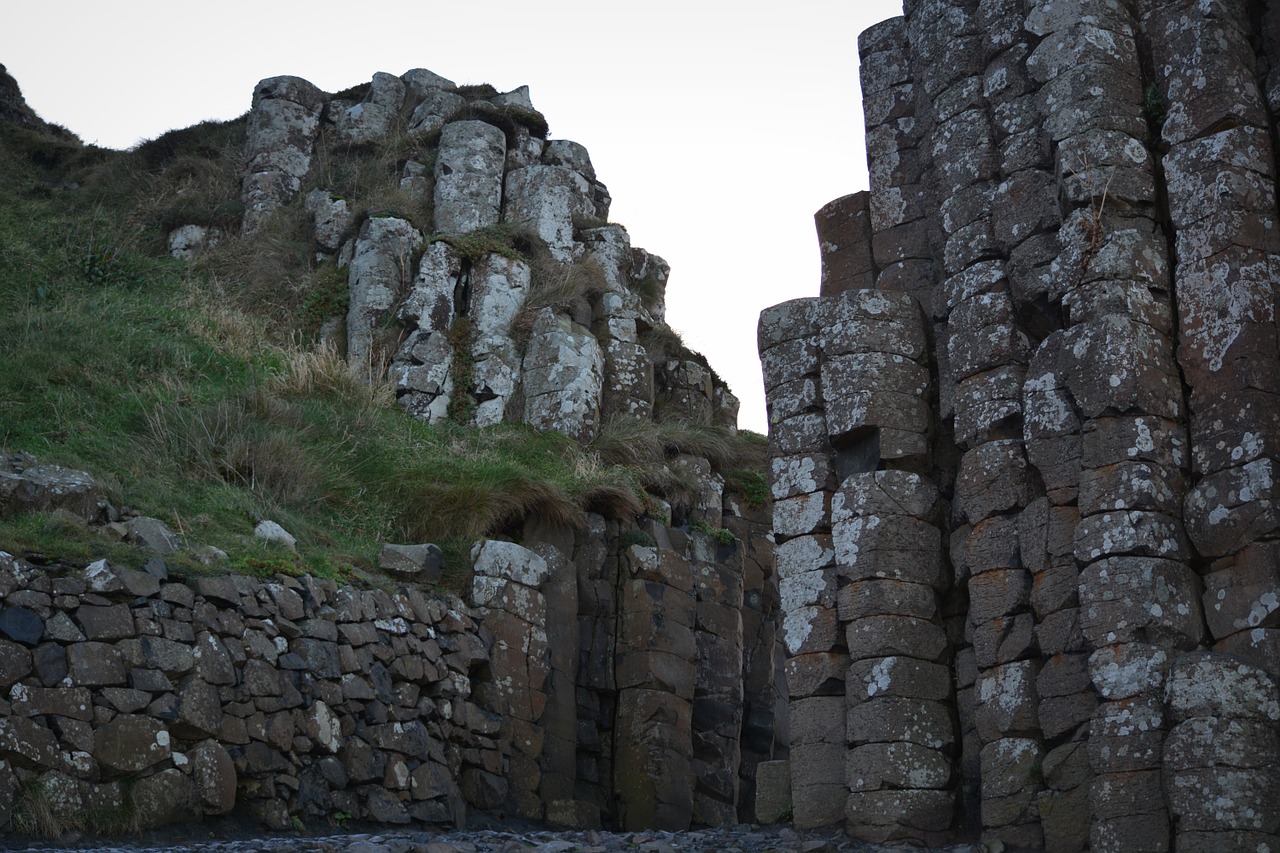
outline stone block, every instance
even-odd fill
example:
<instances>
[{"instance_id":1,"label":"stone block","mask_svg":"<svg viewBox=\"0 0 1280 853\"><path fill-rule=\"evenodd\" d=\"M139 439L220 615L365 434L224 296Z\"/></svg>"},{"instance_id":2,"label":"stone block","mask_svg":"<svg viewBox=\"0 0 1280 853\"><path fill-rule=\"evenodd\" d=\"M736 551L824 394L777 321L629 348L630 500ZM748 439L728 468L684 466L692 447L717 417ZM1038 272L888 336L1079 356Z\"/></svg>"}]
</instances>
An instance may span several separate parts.
<instances>
[{"instance_id":1,"label":"stone block","mask_svg":"<svg viewBox=\"0 0 1280 853\"><path fill-rule=\"evenodd\" d=\"M817 696L843 695L845 691L845 674L849 664L848 655L841 652L817 652L788 657L785 666L785 673L789 697L794 700Z\"/></svg>"},{"instance_id":2,"label":"stone block","mask_svg":"<svg viewBox=\"0 0 1280 853\"><path fill-rule=\"evenodd\" d=\"M1172 721L1178 722L1195 717L1210 717L1222 715L1272 724L1280 723L1280 696L1274 679L1261 669L1228 657L1208 652L1193 652L1175 658L1166 683L1166 696Z\"/></svg>"},{"instance_id":3,"label":"stone block","mask_svg":"<svg viewBox=\"0 0 1280 853\"><path fill-rule=\"evenodd\" d=\"M954 726L947 706L943 703L894 697L877 697L849 708L847 719L847 738L851 744L884 743L902 741L914 743L930 749L948 751L955 742Z\"/></svg>"},{"instance_id":4,"label":"stone block","mask_svg":"<svg viewBox=\"0 0 1280 853\"><path fill-rule=\"evenodd\" d=\"M754 808L756 821L763 823L776 823L792 807L790 762L786 760L761 762L756 765L755 787L756 795Z\"/></svg>"},{"instance_id":5,"label":"stone block","mask_svg":"<svg viewBox=\"0 0 1280 853\"><path fill-rule=\"evenodd\" d=\"M1160 697L1147 694L1136 698L1100 704L1094 715L1087 745L1091 765L1101 772L1123 772L1156 769L1160 768L1164 740L1167 731L1164 704Z\"/></svg>"},{"instance_id":6,"label":"stone block","mask_svg":"<svg viewBox=\"0 0 1280 853\"><path fill-rule=\"evenodd\" d=\"M949 668L941 664L931 663L911 657L896 656L860 660L850 665L846 678L847 699L850 707L873 698L887 696L942 702L948 701L952 694L952 681Z\"/></svg>"},{"instance_id":7,"label":"stone block","mask_svg":"<svg viewBox=\"0 0 1280 853\"><path fill-rule=\"evenodd\" d=\"M1178 560L1139 555L1101 559L1084 569L1080 576L1081 630L1095 646L1135 640L1144 632L1147 640L1184 648L1199 644L1203 634L1198 576L1184 563ZM1094 517L1090 536L1109 537L1111 543L1127 541L1130 534L1144 531L1143 538L1158 536L1161 525L1137 527L1127 525L1108 531L1104 518L1117 513ZM1077 543L1078 550L1085 534L1081 533ZM1088 548L1088 554L1103 548Z\"/></svg>"},{"instance_id":8,"label":"stone block","mask_svg":"<svg viewBox=\"0 0 1280 853\"><path fill-rule=\"evenodd\" d=\"M935 790L904 790L853 792L849 794L844 815L849 824L850 831L856 836L863 827L899 826L926 832L943 832L951 826L955 807L955 794L949 791Z\"/></svg>"},{"instance_id":9,"label":"stone block","mask_svg":"<svg viewBox=\"0 0 1280 853\"><path fill-rule=\"evenodd\" d=\"M937 595L933 587L923 584L887 579L873 579L853 582L841 587L836 594L839 617L842 622L853 622L870 616L895 615L912 617L932 621L938 614Z\"/></svg>"},{"instance_id":10,"label":"stone block","mask_svg":"<svg viewBox=\"0 0 1280 853\"><path fill-rule=\"evenodd\" d=\"M1036 692L1036 680L1040 665L1035 661L1017 661L980 672L976 683L974 716L976 727L985 744L1010 735L1032 736L1039 733L1039 720L1038 716L1039 698Z\"/></svg>"},{"instance_id":11,"label":"stone block","mask_svg":"<svg viewBox=\"0 0 1280 853\"><path fill-rule=\"evenodd\" d=\"M924 789L947 790L952 778L952 759L944 753L908 742L866 744L850 750L846 756L847 763L845 774L850 790L855 792L888 789Z\"/></svg>"},{"instance_id":12,"label":"stone block","mask_svg":"<svg viewBox=\"0 0 1280 853\"><path fill-rule=\"evenodd\" d=\"M870 616L850 623L846 630L846 645L852 661L901 655L927 661L941 661L948 651L948 641L944 629L934 622L904 616L886 615L882 616Z\"/></svg>"}]
</instances>

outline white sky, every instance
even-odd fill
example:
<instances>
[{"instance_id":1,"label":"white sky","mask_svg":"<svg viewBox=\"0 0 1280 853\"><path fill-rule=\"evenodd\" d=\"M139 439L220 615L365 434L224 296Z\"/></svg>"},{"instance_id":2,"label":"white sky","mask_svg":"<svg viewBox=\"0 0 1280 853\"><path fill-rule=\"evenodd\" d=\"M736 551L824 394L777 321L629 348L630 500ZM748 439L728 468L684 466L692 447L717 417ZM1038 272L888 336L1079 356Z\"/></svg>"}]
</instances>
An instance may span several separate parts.
<instances>
[{"instance_id":1,"label":"white sky","mask_svg":"<svg viewBox=\"0 0 1280 853\"><path fill-rule=\"evenodd\" d=\"M102 146L120 148L202 120L234 118L247 110L256 81L281 74L300 75L330 93L370 80L376 70L397 74L421 66L461 84L488 82L503 91L529 84L534 105L548 118L552 136L584 144L614 200L610 219L627 227L634 245L663 256L671 265L667 319L690 347L703 353L742 401L740 426L766 433L764 395L754 335L759 311L770 305L819 291L819 258L812 214L831 199L868 187L855 39L865 27L903 12L897 0L648 0L415 0L157 2L153 0L32 0L7 5L0 34L0 57L37 113Z\"/></svg>"}]
</instances>

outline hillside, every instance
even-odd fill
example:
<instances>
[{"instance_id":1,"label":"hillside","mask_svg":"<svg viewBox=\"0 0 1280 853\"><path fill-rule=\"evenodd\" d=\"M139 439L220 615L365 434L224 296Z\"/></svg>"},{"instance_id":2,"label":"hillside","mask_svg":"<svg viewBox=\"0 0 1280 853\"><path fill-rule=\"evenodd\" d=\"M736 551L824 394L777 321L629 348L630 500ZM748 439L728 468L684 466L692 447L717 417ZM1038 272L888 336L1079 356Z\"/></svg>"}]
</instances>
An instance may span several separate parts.
<instances>
[{"instance_id":1,"label":"hillside","mask_svg":"<svg viewBox=\"0 0 1280 853\"><path fill-rule=\"evenodd\" d=\"M762 438L738 434L730 421L674 407L641 418L603 417L596 431L571 438L498 417L476 427L477 400L456 395L437 418L411 417L386 371L392 352L347 358L343 319L349 311L348 259L336 257L345 242L350 252L362 228L403 221L423 235L417 254L449 250L468 264L494 255L535 269L529 295L510 335L526 346L539 309L592 323L607 288L599 265L558 261L544 240L526 227L503 224L462 233L434 234L432 183L440 130L408 134L408 110L389 118L384 132L353 140L328 123L297 193L268 216L250 211L257 231L245 235L241 181L250 117L177 130L125 152L96 149L41 123L0 122L0 302L0 450L89 471L109 485L114 514L157 516L191 543L222 549L239 571L302 570L337 576L370 569L381 541L431 541L444 545L454 580L466 573L465 552L477 537L536 516L581 526L588 510L628 519L662 503L683 519L699 488L696 478L669 462L680 452L704 457L740 487L762 488ZM47 512L6 519L0 527L0 549L84 561L113 551L109 542ZM508 135L546 134L546 121L531 108L493 104L491 88L456 89L439 95ZM648 363L703 364L658 320L645 332ZM249 536L259 518L275 519L301 541L299 564ZM346 219L318 241L311 189L324 189L326 202L342 201ZM191 231L225 235L206 251L177 249L193 261L175 260L170 252ZM384 318L374 324L381 346L398 345L407 333ZM658 263L644 285L661 301ZM368 84L343 94L347 104L370 93ZM461 323L448 331L456 340L470 333Z\"/></svg>"}]
</instances>

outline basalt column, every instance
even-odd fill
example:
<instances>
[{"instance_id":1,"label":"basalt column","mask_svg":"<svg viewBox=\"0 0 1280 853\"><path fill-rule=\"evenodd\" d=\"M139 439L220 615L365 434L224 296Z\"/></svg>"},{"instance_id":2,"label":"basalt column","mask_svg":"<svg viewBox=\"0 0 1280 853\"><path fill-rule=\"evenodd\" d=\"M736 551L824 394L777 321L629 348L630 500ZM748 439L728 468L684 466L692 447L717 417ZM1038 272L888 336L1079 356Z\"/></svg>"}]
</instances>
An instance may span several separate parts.
<instances>
[{"instance_id":1,"label":"basalt column","mask_svg":"<svg viewBox=\"0 0 1280 853\"><path fill-rule=\"evenodd\" d=\"M940 573L912 578L935 597L893 595L898 615L942 626L943 650L931 660L922 630L909 657L930 664L951 662L949 691L930 696L959 723L953 777L961 807L940 830L1021 849L1149 851L1271 848L1280 828L1272 705L1280 655L1280 531L1273 472L1280 427L1277 292L1276 106L1280 104L1274 14L1257 4L1097 0L908 0L904 17L878 24L859 37L871 190L834 201L816 215L823 261L822 298L789 302L763 312L760 343L771 415L778 554L791 672L806 692L832 689L836 654L851 658L845 689L876 684L856 663L863 643L893 643L895 629L847 606L866 552L847 558L847 530L891 530L909 516L940 530ZM891 430L868 431L833 428L842 411L872 412L885 398L884 373L833 370L832 333L872 281L880 295L910 294L923 312L920 401L928 405L921 447L909 461L883 452ZM930 837L908 789L860 739L870 721L850 711L847 828L861 837ZM787 595L788 576L834 568L844 646L829 642L821 596ZM883 538L875 562L925 571L928 536ZM831 784L819 764L801 764L792 758L794 792ZM860 811L856 784L869 777L893 794ZM880 426L898 429L912 417L901 407ZM825 541L825 496L831 496L829 557ZM793 689L793 710L814 699ZM793 636L817 645L794 649Z\"/></svg>"}]
</instances>

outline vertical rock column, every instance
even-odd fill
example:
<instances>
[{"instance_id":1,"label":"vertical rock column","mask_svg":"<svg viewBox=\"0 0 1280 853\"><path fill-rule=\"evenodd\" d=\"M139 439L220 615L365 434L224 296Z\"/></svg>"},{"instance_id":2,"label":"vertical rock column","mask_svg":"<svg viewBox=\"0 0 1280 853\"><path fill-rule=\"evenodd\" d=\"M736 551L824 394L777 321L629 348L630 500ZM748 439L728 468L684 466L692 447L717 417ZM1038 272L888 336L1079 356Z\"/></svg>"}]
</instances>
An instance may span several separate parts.
<instances>
[{"instance_id":1,"label":"vertical rock column","mask_svg":"<svg viewBox=\"0 0 1280 853\"><path fill-rule=\"evenodd\" d=\"M1053 266L1049 298L1060 300L1068 328L1046 338L1035 355L1033 376L1027 384L1029 448L1050 489L1043 550L1036 555L1053 573L1059 532L1069 520L1064 499L1074 487L1078 520L1073 533L1073 556L1079 569L1079 627L1088 656L1088 676L1100 702L1090 724L1089 843L1092 850L1167 850L1170 821L1161 795L1160 758L1164 734L1163 673L1176 649L1194 647L1201 635L1198 599L1181 519L1186 444L1181 437L1182 391L1173 355L1167 250L1156 223L1154 165L1145 145L1148 129L1142 112L1143 92L1134 18L1126 8L1099 4L1088 18L1066 13L1058 4L1040 3L1031 7L1026 29L1042 39L1026 62L1031 78L1039 84L1047 138L1056 154L1056 179L1066 212L1058 235L1061 251ZM1045 687L1043 710L1065 710L1049 700L1079 679L1075 654L1052 658L1040 683ZM1073 484L1068 471L1077 419L1081 430L1079 477Z\"/></svg>"},{"instance_id":2,"label":"vertical rock column","mask_svg":"<svg viewBox=\"0 0 1280 853\"><path fill-rule=\"evenodd\" d=\"M821 390L828 434L834 447L833 466L841 484L832 501L831 515L834 568L782 578L784 603L798 597L789 590L830 590L835 575L839 619L850 665L846 678L846 815L849 832L862 839L880 841L906 838L941 844L954 819L951 647L942 624L939 597L950 583L943 561L937 489L930 478L906 469L927 466L932 419L928 407L931 386L925 328L917 301L909 295L861 290L823 301ZM775 465L775 496L780 479Z\"/></svg>"},{"instance_id":3,"label":"vertical rock column","mask_svg":"<svg viewBox=\"0 0 1280 853\"><path fill-rule=\"evenodd\" d=\"M686 830L693 814L692 705L695 694L695 605L690 561L671 549L635 546L624 552L619 577L619 622L616 642L615 675L618 691L615 731L614 780L620 826L628 830L647 829Z\"/></svg>"},{"instance_id":4,"label":"vertical rock column","mask_svg":"<svg viewBox=\"0 0 1280 853\"><path fill-rule=\"evenodd\" d=\"M1168 675L1166 693L1171 729L1163 750L1164 788L1172 813L1177 816L1177 850L1267 850L1280 843L1280 775L1280 694L1273 679L1260 669L1224 655L1196 651L1176 658Z\"/></svg>"},{"instance_id":5,"label":"vertical rock column","mask_svg":"<svg viewBox=\"0 0 1280 853\"><path fill-rule=\"evenodd\" d=\"M1280 364L1275 327L1280 233L1277 229L1276 160L1268 113L1257 83L1249 11L1243 2L1208 4L1143 4L1157 83L1167 114L1159 133L1168 148L1163 160L1177 262L1174 271L1180 340L1178 359L1189 392L1191 458L1195 483L1184 502L1189 533L1197 552L1210 561L1206 602L1216 648L1244 657L1280 677L1280 642L1275 601L1280 589L1280 569L1261 570L1269 547L1259 541L1276 538L1280 523L1276 462L1280 457ZM1223 600L1247 606L1252 614L1223 617Z\"/></svg>"},{"instance_id":6,"label":"vertical rock column","mask_svg":"<svg viewBox=\"0 0 1280 853\"><path fill-rule=\"evenodd\" d=\"M297 77L283 76L262 80L255 87L247 131L245 154L245 175L242 181L241 196L245 206L242 229L246 235L256 233L276 209L291 200L301 188L301 182L309 168L325 95L309 82Z\"/></svg>"},{"instance_id":7,"label":"vertical rock column","mask_svg":"<svg viewBox=\"0 0 1280 853\"><path fill-rule=\"evenodd\" d=\"M1214 648L1254 664L1280 678L1280 571L1275 540L1280 524L1275 468L1280 437L1280 402L1276 396L1280 365L1276 334L1277 225L1276 162L1270 117L1257 82L1250 12L1245 3L1197 4L1142 4L1156 82L1167 114L1159 130L1167 149L1163 162L1176 261L1174 271L1179 339L1178 359L1189 394L1191 463L1194 482L1183 503L1188 533L1195 550L1210 563L1204 579L1204 608ZM1205 656L1178 662L1170 673L1167 694L1171 731L1164 755L1163 777L1180 849L1203 849L1228 842L1243 849L1274 844L1280 818L1274 805L1280 778L1274 761L1275 721L1263 722L1275 683L1231 659Z\"/></svg>"},{"instance_id":8,"label":"vertical rock column","mask_svg":"<svg viewBox=\"0 0 1280 853\"><path fill-rule=\"evenodd\" d=\"M723 523L736 537L742 549L742 600L739 609L742 632L743 665L742 670L743 714L740 741L739 789L737 819L739 823L770 822L779 814L757 814L757 770L762 763L784 760L789 741L785 675L781 660L785 657L780 636L780 606L770 514L767 506L755 507L745 506L733 497L727 497Z\"/></svg>"},{"instance_id":9,"label":"vertical rock column","mask_svg":"<svg viewBox=\"0 0 1280 853\"><path fill-rule=\"evenodd\" d=\"M778 579L789 698L789 748L793 819L798 828L827 825L843 820L848 796L844 765L846 714L844 681L849 660L837 613L835 555L831 540L830 509L835 485L834 458L822 405L818 330L828 299L799 299L762 311L758 333L770 419L771 490Z\"/></svg>"},{"instance_id":10,"label":"vertical rock column","mask_svg":"<svg viewBox=\"0 0 1280 853\"><path fill-rule=\"evenodd\" d=\"M577 778L575 797L579 814L572 822L579 826L599 826L611 807L614 710L617 692L613 666L618 603L616 576L620 568L616 548L610 549L610 529L603 517L590 513L587 529L579 535L574 557L578 594L578 664L575 695L579 725L576 756ZM559 817L549 813L549 819Z\"/></svg>"},{"instance_id":11,"label":"vertical rock column","mask_svg":"<svg viewBox=\"0 0 1280 853\"><path fill-rule=\"evenodd\" d=\"M452 122L444 125L440 139L435 168L434 212L436 232L446 234L460 234L497 224L502 210L506 140L502 131L491 124L473 120Z\"/></svg>"},{"instance_id":12,"label":"vertical rock column","mask_svg":"<svg viewBox=\"0 0 1280 853\"><path fill-rule=\"evenodd\" d=\"M821 296L833 296L850 290L874 288L875 283L875 269L871 247L871 227L869 209L870 192L864 191L842 197L827 204L815 214L815 223L821 250Z\"/></svg>"},{"instance_id":13,"label":"vertical rock column","mask_svg":"<svg viewBox=\"0 0 1280 853\"><path fill-rule=\"evenodd\" d=\"M635 275L634 262L637 250L633 249L625 229L617 224L583 230L582 237L590 260L598 264L603 273L606 289L601 295L595 318L596 333L604 345L605 373L607 379L602 392L602 417L621 416L645 420L652 416L654 403L654 369L648 354L639 337L641 329L653 327L655 321L645 307Z\"/></svg>"},{"instance_id":14,"label":"vertical rock column","mask_svg":"<svg viewBox=\"0 0 1280 853\"><path fill-rule=\"evenodd\" d=\"M907 838L942 844L954 816L952 686L949 643L939 615L938 595L946 585L940 530L930 521L936 512L937 488L918 474L898 471L852 474L837 493L833 510L833 537L841 587L839 595L841 621L845 622L850 666L847 678L847 829L858 838L879 842Z\"/></svg>"},{"instance_id":15,"label":"vertical rock column","mask_svg":"<svg viewBox=\"0 0 1280 853\"><path fill-rule=\"evenodd\" d=\"M913 79L904 18L898 17L881 22L860 34L858 41L861 86L863 91L866 143L871 187L867 201L872 259L871 266L879 290L908 292L917 297L931 317L935 265L928 240L932 225L925 176L929 160L921 145L924 124L914 114L916 87ZM850 235L849 242L857 246L858 238ZM824 246L835 245L834 241L824 241Z\"/></svg>"},{"instance_id":16,"label":"vertical rock column","mask_svg":"<svg viewBox=\"0 0 1280 853\"><path fill-rule=\"evenodd\" d=\"M739 792L740 739L743 731L744 697L743 666L743 560L746 543L737 540L725 546L708 534L690 534L695 615L696 675L692 710L693 770L694 782L692 823L710 826L731 826L737 823Z\"/></svg>"},{"instance_id":17,"label":"vertical rock column","mask_svg":"<svg viewBox=\"0 0 1280 853\"><path fill-rule=\"evenodd\" d=\"M1021 559L1016 515L1036 492L1022 444L1022 393L1030 344L1018 321L1006 252L997 236L993 215L1000 204L1002 151L997 148L996 113L986 95L1007 102L1018 86L1003 75L987 73L989 61L1015 62L1014 56L1001 56L1021 31L1021 11L1007 4L923 2L913 7L906 21L917 113L924 127L920 150L927 153L934 241L931 250L946 278L925 301L934 321L941 416L950 416L955 449L959 452L951 542L957 581L967 581L968 611L964 631L971 648L962 650L957 671L966 749L963 763L968 780L979 777L983 837L1030 849L1044 845L1036 804L1043 783L1038 772L1043 754L1035 679L1040 671L1029 592L1032 580ZM1027 232L1035 229L1032 211L1018 207L1011 215L1028 216Z\"/></svg>"},{"instance_id":18,"label":"vertical rock column","mask_svg":"<svg viewBox=\"0 0 1280 853\"><path fill-rule=\"evenodd\" d=\"M394 307L409 292L414 276L413 264L424 237L408 221L392 217L370 217L361 226L348 272L349 304L347 318L347 357L349 365L369 376L378 376L400 344L398 329L388 327L385 321Z\"/></svg>"},{"instance_id":19,"label":"vertical rock column","mask_svg":"<svg viewBox=\"0 0 1280 853\"><path fill-rule=\"evenodd\" d=\"M472 336L470 356L473 362L470 392L476 404L473 423L480 427L501 423L504 419L520 378L521 359L510 333L511 324L524 304L531 287L531 275L528 263L488 253L471 272L471 291L468 305Z\"/></svg>"},{"instance_id":20,"label":"vertical rock column","mask_svg":"<svg viewBox=\"0 0 1280 853\"><path fill-rule=\"evenodd\" d=\"M541 797L541 766L544 732L540 724L547 702L548 680L551 674L551 655L547 632L547 601L540 589L549 579L550 569L546 561L536 553L510 542L485 540L473 549L474 575L471 595L495 641L490 659L493 671L502 675L492 682L491 710L504 717L502 736L512 747L503 775L475 769L464 775L463 786L469 801L490 809L510 808L523 818L543 819L544 807Z\"/></svg>"}]
</instances>

